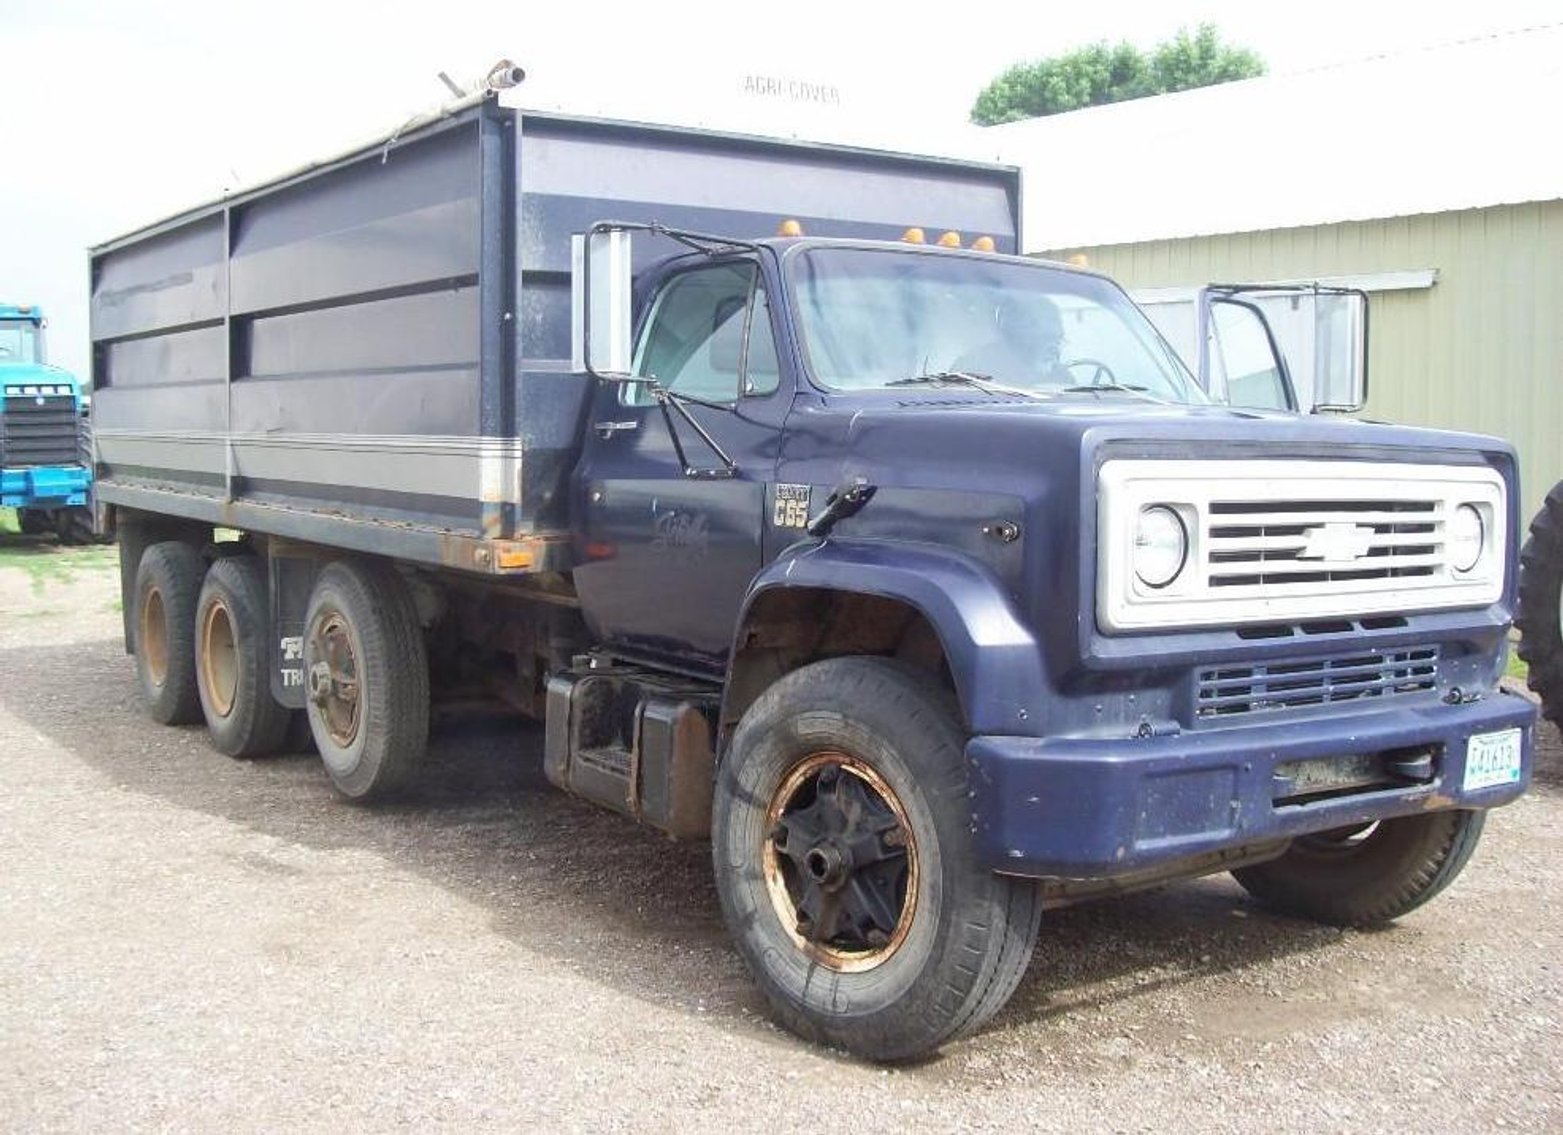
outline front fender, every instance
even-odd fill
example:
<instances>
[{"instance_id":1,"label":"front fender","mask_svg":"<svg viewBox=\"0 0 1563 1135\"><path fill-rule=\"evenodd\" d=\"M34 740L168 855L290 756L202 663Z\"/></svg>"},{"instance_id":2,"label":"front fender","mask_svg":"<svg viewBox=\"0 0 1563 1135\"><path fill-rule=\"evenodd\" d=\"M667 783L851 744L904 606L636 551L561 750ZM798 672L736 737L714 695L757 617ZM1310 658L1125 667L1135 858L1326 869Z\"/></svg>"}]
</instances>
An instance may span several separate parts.
<instances>
[{"instance_id":1,"label":"front fender","mask_svg":"<svg viewBox=\"0 0 1563 1135\"><path fill-rule=\"evenodd\" d=\"M984 566L963 555L933 546L877 541L828 540L817 545L795 545L762 570L748 588L730 658L737 658L754 604L763 595L780 588L806 588L862 594L902 601L917 610L931 623L942 645L968 727L976 734L1041 736L1044 694L1049 688L1040 647L998 578Z\"/></svg>"}]
</instances>

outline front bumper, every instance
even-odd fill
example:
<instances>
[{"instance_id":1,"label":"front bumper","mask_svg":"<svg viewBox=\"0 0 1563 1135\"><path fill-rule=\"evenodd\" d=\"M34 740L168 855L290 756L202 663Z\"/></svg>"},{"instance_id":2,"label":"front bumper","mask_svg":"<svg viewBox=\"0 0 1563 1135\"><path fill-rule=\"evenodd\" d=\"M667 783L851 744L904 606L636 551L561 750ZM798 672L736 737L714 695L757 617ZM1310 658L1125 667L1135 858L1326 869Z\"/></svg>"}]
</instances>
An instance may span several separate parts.
<instances>
[{"instance_id":1,"label":"front bumper","mask_svg":"<svg viewBox=\"0 0 1563 1135\"><path fill-rule=\"evenodd\" d=\"M1431 810L1494 807L1518 798L1530 781L1536 711L1529 701L1500 691L1475 702L1327 716L1289 715L1287 721L1132 738L1038 738L979 735L967 745L979 853L988 867L1008 874L1067 879L1109 879L1189 859L1319 831ZM1432 777L1424 782L1367 789L1301 803L1277 803L1275 767L1285 762L1425 749L1433 754ZM1521 730L1522 761L1519 781L1471 791L1463 790L1468 739L1509 729Z\"/></svg>"},{"instance_id":2,"label":"front bumper","mask_svg":"<svg viewBox=\"0 0 1563 1135\"><path fill-rule=\"evenodd\" d=\"M91 480L90 470L82 466L42 466L25 468L0 470L0 507L49 509L85 505Z\"/></svg>"}]
</instances>

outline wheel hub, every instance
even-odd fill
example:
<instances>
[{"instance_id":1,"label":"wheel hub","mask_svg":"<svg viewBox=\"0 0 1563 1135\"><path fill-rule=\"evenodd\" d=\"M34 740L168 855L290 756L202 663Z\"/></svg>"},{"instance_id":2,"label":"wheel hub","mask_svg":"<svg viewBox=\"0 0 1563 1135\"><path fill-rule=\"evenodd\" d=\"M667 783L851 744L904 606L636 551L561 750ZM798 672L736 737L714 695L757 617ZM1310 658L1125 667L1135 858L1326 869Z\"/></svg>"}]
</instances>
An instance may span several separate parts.
<instances>
[{"instance_id":1,"label":"wheel hub","mask_svg":"<svg viewBox=\"0 0 1563 1135\"><path fill-rule=\"evenodd\" d=\"M892 789L868 763L840 752L821 752L806 757L781 781L767 810L770 829L763 856L767 888L777 914L795 944L816 961L841 971L864 971L882 964L899 948L911 926L916 904L918 856L905 811Z\"/></svg>"},{"instance_id":2,"label":"wheel hub","mask_svg":"<svg viewBox=\"0 0 1563 1135\"><path fill-rule=\"evenodd\" d=\"M352 744L359 729L361 703L357 661L351 634L344 618L333 611L320 621L313 630L310 643L313 659L308 669L308 695L320 715L332 740L344 748Z\"/></svg>"},{"instance_id":3,"label":"wheel hub","mask_svg":"<svg viewBox=\"0 0 1563 1135\"><path fill-rule=\"evenodd\" d=\"M155 587L147 590L142 600L141 621L138 648L143 657L149 677L155 686L161 687L167 679L169 656L168 635L165 610L161 591Z\"/></svg>"},{"instance_id":4,"label":"wheel hub","mask_svg":"<svg viewBox=\"0 0 1563 1135\"><path fill-rule=\"evenodd\" d=\"M232 711L237 696L238 684L237 638L232 618L224 602L215 601L206 608L200 631L200 665L210 707L217 717L227 718Z\"/></svg>"},{"instance_id":5,"label":"wheel hub","mask_svg":"<svg viewBox=\"0 0 1563 1135\"><path fill-rule=\"evenodd\" d=\"M839 890L850 875L850 856L828 843L811 849L805 853L803 859L805 870L812 881L827 890Z\"/></svg>"}]
</instances>

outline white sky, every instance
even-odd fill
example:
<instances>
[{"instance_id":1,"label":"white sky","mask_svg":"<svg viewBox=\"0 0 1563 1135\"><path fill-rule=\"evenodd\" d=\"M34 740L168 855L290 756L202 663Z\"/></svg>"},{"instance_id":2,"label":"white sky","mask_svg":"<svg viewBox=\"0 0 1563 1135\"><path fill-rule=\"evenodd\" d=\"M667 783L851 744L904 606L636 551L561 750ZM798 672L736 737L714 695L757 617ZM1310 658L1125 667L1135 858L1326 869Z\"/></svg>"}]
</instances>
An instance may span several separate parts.
<instances>
[{"instance_id":1,"label":"white sky","mask_svg":"<svg viewBox=\"0 0 1563 1135\"><path fill-rule=\"evenodd\" d=\"M806 0L778 4L624 3L612 0L409 3L312 0L0 1L0 105L5 105L5 163L0 178L0 300L41 303L50 314L52 361L83 374L87 357L86 246L388 130L445 97L436 72L475 78L500 56L511 56L529 72L521 93L528 104L653 121L670 121L942 151L951 149L977 92L1005 66L1106 38L1149 46L1187 25L1213 21L1228 41L1254 48L1278 74L1563 19L1563 0L1489 0L1433 6L1356 0L1097 0L1085 5L956 0L931 19L909 4ZM743 75L752 73L835 86L840 107L807 107L743 94Z\"/></svg>"}]
</instances>

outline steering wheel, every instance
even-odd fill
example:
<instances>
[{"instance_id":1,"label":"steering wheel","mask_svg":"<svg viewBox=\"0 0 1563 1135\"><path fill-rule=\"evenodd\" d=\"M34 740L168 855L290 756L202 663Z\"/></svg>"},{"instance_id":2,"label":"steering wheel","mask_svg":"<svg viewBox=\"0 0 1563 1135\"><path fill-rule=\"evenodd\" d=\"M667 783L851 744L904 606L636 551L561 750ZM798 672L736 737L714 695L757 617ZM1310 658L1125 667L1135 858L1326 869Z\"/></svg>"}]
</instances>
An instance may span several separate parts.
<instances>
[{"instance_id":1,"label":"steering wheel","mask_svg":"<svg viewBox=\"0 0 1563 1135\"><path fill-rule=\"evenodd\" d=\"M1077 368L1082 367L1091 368L1089 380L1081 385L1115 385L1117 381L1114 372L1106 363L1094 358L1082 357L1067 361L1060 364L1067 370L1072 372Z\"/></svg>"}]
</instances>

